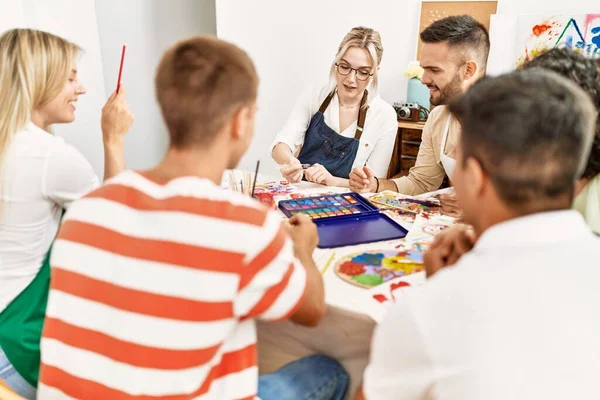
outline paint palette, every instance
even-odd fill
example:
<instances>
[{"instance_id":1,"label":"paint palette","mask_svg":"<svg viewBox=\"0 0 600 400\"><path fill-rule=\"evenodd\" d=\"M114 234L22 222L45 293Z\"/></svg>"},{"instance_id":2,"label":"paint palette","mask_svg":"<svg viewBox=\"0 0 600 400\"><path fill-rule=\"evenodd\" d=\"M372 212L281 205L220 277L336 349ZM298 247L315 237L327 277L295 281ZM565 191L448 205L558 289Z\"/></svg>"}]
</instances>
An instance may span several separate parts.
<instances>
[{"instance_id":1,"label":"paint palette","mask_svg":"<svg viewBox=\"0 0 600 400\"><path fill-rule=\"evenodd\" d=\"M406 236L407 231L386 215L380 212L378 208L360 195L355 193L341 193L280 201L278 206L287 217L291 217L297 214L305 214L311 217L317 226L320 248L330 248L397 239Z\"/></svg>"},{"instance_id":2,"label":"paint palette","mask_svg":"<svg viewBox=\"0 0 600 400\"><path fill-rule=\"evenodd\" d=\"M354 193L346 193L342 194L335 194L311 197L301 199L287 200L279 202L279 207L286 216L290 217L297 214L305 214L309 216L313 219L318 219L330 217L355 215L376 210L378 209L361 196Z\"/></svg>"},{"instance_id":3,"label":"paint palette","mask_svg":"<svg viewBox=\"0 0 600 400\"><path fill-rule=\"evenodd\" d=\"M423 271L423 254L415 251L408 251L388 250L374 251L370 251L355 253L347 256L339 261L335 267L335 273L343 280L354 285L366 288L374 287L396 278L406 276L414 273Z\"/></svg>"}]
</instances>

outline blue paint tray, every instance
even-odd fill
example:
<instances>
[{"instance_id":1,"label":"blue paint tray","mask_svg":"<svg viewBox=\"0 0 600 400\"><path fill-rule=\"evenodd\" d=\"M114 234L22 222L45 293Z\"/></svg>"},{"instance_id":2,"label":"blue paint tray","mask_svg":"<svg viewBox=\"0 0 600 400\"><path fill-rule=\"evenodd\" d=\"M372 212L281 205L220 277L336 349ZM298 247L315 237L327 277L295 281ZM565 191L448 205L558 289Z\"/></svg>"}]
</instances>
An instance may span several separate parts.
<instances>
[{"instance_id":1,"label":"blue paint tray","mask_svg":"<svg viewBox=\"0 0 600 400\"><path fill-rule=\"evenodd\" d=\"M331 248L404 238L408 232L385 214L380 213L379 209L357 193L342 193L331 195L317 196L300 199L279 201L278 207L288 218L299 213L309 215L317 226L319 237L319 248Z\"/></svg>"}]
</instances>

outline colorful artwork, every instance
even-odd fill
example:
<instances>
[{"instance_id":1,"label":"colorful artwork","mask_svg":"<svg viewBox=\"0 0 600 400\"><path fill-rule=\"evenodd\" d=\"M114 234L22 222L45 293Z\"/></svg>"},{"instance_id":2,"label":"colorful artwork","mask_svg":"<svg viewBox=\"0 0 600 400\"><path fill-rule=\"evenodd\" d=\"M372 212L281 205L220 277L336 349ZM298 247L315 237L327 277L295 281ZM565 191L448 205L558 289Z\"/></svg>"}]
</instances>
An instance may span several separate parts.
<instances>
[{"instance_id":1,"label":"colorful artwork","mask_svg":"<svg viewBox=\"0 0 600 400\"><path fill-rule=\"evenodd\" d=\"M305 214L309 216L313 219L318 219L328 217L358 214L369 210L357 200L353 194L334 194L330 195L302 198L281 202L280 207L287 216L292 216L296 214Z\"/></svg>"},{"instance_id":2,"label":"colorful artwork","mask_svg":"<svg viewBox=\"0 0 600 400\"><path fill-rule=\"evenodd\" d=\"M423 253L416 251L383 250L385 251L371 251L352 254L338 261L335 268L336 274L345 281L364 288L371 288L377 286L395 278L409 275L423 270Z\"/></svg>"},{"instance_id":3,"label":"colorful artwork","mask_svg":"<svg viewBox=\"0 0 600 400\"><path fill-rule=\"evenodd\" d=\"M382 209L395 209L404 212L416 214L422 212L435 213L439 213L440 207L440 202L436 199L420 199L403 195L390 191L385 191L374 195L369 198L369 199L373 204Z\"/></svg>"},{"instance_id":4,"label":"colorful artwork","mask_svg":"<svg viewBox=\"0 0 600 400\"><path fill-rule=\"evenodd\" d=\"M518 15L497 14L491 16L490 35L491 47L486 70L489 75L497 75L510 72L542 53L555 47L572 49L591 58L600 58L600 14L558 14Z\"/></svg>"},{"instance_id":5,"label":"colorful artwork","mask_svg":"<svg viewBox=\"0 0 600 400\"><path fill-rule=\"evenodd\" d=\"M276 208L277 202L277 197L288 197L295 198L295 196L302 197L298 192L300 187L296 184L291 184L286 181L280 181L278 182L269 182L262 184L257 184L255 188L255 198L259 200L262 203L272 208Z\"/></svg>"},{"instance_id":6,"label":"colorful artwork","mask_svg":"<svg viewBox=\"0 0 600 400\"><path fill-rule=\"evenodd\" d=\"M405 244L406 248L411 248L416 247L421 250L425 251L433 241L436 235L442 231L455 223L455 219L453 218L442 215L434 215L423 213L417 216L409 232L405 238Z\"/></svg>"},{"instance_id":7,"label":"colorful artwork","mask_svg":"<svg viewBox=\"0 0 600 400\"><path fill-rule=\"evenodd\" d=\"M528 17L532 21L525 24L525 21L519 23L519 30L527 29L519 37L525 37L522 52L517 61L517 66L520 66L536 56L553 47L564 47L572 49L590 57L600 56L600 14L588 14L586 15L556 15L545 18L541 17L534 18Z\"/></svg>"}]
</instances>

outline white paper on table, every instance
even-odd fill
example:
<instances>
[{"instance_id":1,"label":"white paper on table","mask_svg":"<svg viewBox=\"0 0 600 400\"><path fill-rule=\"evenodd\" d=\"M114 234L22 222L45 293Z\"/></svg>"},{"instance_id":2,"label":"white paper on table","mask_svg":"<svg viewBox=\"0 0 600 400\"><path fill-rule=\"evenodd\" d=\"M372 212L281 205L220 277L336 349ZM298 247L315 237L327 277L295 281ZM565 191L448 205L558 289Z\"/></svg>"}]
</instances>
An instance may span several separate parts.
<instances>
[{"instance_id":1,"label":"white paper on table","mask_svg":"<svg viewBox=\"0 0 600 400\"><path fill-rule=\"evenodd\" d=\"M405 238L405 245L409 248L417 244L427 244L432 242L440 231L456 223L456 218L443 215L434 215L421 213L416 218L411 229Z\"/></svg>"},{"instance_id":2,"label":"white paper on table","mask_svg":"<svg viewBox=\"0 0 600 400\"><path fill-rule=\"evenodd\" d=\"M420 272L396 278L389 281L374 288L368 290L365 297L361 300L361 311L371 317L375 322L380 323L390 309L402 295L404 291L411 290L425 283L426 279L425 272ZM408 284L408 286L403 286L403 284Z\"/></svg>"},{"instance_id":3,"label":"white paper on table","mask_svg":"<svg viewBox=\"0 0 600 400\"><path fill-rule=\"evenodd\" d=\"M447 187L449 188L445 188L430 192L414 196L413 197L420 199L425 199L429 198L434 197L441 194L449 194L454 193L454 188L452 187Z\"/></svg>"}]
</instances>

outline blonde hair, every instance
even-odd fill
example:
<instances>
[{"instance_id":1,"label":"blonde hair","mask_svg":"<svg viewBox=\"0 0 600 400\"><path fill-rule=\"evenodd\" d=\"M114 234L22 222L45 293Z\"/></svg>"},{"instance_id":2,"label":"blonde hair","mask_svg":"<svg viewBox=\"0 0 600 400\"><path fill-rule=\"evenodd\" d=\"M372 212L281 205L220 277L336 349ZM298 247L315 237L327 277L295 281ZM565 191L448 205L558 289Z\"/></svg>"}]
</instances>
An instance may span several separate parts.
<instances>
[{"instance_id":1,"label":"blonde hair","mask_svg":"<svg viewBox=\"0 0 600 400\"><path fill-rule=\"evenodd\" d=\"M330 69L330 91L334 90L336 86L336 65L350 48L354 48L365 49L370 55L373 61L373 75L370 82L371 88L369 92L376 93L378 85L378 68L381 62L383 51L382 41L379 33L371 28L363 27L355 27L348 32L340 44L336 55ZM368 98L364 105L368 105Z\"/></svg>"},{"instance_id":2,"label":"blonde hair","mask_svg":"<svg viewBox=\"0 0 600 400\"><path fill-rule=\"evenodd\" d=\"M5 153L15 134L24 128L31 119L32 111L44 105L56 97L64 87L78 55L81 50L78 46L64 39L46 32L28 29L11 29L0 36L0 103L0 171Z\"/></svg>"}]
</instances>

